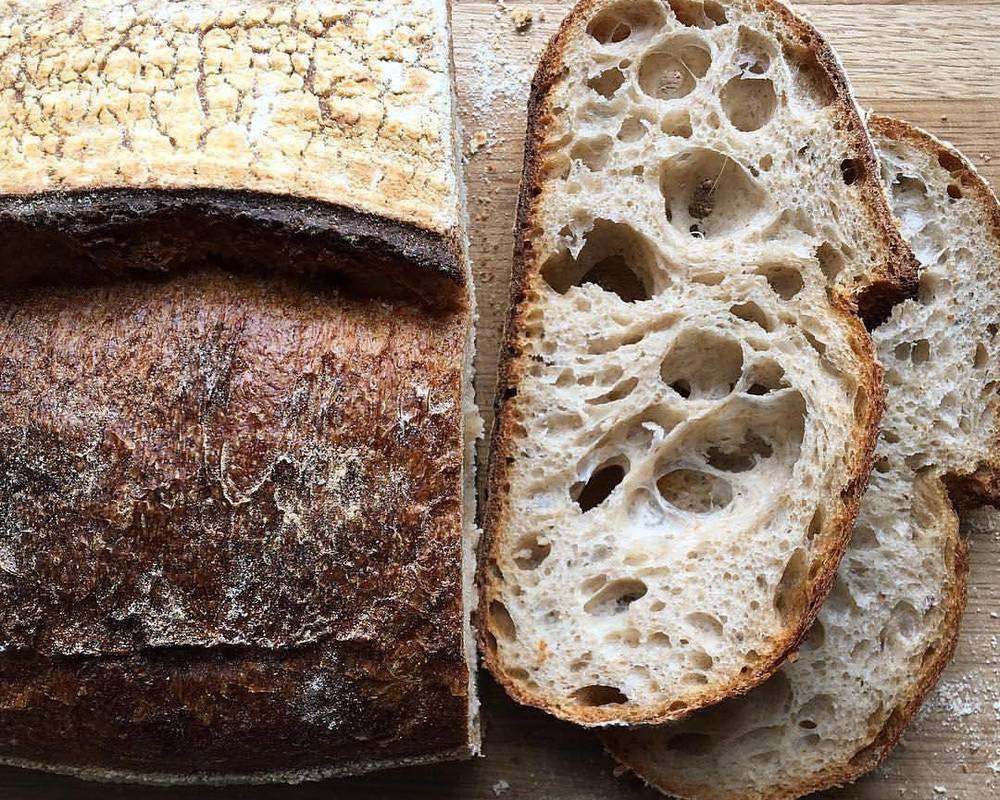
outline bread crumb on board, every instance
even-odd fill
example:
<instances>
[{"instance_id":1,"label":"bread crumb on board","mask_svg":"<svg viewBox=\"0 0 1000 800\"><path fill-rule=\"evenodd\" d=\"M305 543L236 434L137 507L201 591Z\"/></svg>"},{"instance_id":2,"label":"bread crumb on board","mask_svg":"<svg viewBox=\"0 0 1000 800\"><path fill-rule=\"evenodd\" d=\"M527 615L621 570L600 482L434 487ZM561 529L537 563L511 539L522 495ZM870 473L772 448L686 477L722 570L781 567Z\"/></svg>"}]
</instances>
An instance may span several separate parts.
<instances>
[{"instance_id":1,"label":"bread crumb on board","mask_svg":"<svg viewBox=\"0 0 1000 800\"><path fill-rule=\"evenodd\" d=\"M526 31L530 27L534 20L534 14L533 10L525 6L518 6L511 9L510 14L510 19L515 29L520 32Z\"/></svg>"},{"instance_id":2,"label":"bread crumb on board","mask_svg":"<svg viewBox=\"0 0 1000 800\"><path fill-rule=\"evenodd\" d=\"M474 155L487 145L489 137L487 131L484 129L480 128L473 133L468 144L468 148L470 155Z\"/></svg>"},{"instance_id":3,"label":"bread crumb on board","mask_svg":"<svg viewBox=\"0 0 1000 800\"><path fill-rule=\"evenodd\" d=\"M510 788L510 784L505 780L499 780L493 784L492 789L493 794L498 797L507 792Z\"/></svg>"}]
</instances>

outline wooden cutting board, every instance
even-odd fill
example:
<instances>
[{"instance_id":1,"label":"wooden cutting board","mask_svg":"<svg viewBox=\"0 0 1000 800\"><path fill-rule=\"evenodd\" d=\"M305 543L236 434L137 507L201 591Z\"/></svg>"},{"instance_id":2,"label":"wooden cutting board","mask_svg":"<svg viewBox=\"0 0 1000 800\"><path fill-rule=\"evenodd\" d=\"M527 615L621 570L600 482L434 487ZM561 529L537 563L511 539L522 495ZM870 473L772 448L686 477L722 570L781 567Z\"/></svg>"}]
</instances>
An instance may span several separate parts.
<instances>
[{"instance_id":1,"label":"wooden cutting board","mask_svg":"<svg viewBox=\"0 0 1000 800\"><path fill-rule=\"evenodd\" d=\"M913 121L959 146L995 186L1000 186L1000 0L969 2L890 2L868 3L799 3L797 9L807 14L838 48L863 105ZM612 764L592 734L515 705L484 675L483 695L486 757L473 762L393 771L362 778L293 787L260 787L223 790L110 787L12 769L0 769L0 800L135 800L142 799L297 800L383 798L479 800L534 798L538 800L648 800L659 796L631 778L615 778ZM535 17L527 31L516 32L508 10L490 0L454 0L455 47L463 117L470 148L467 176L470 190L473 251L480 311L477 392L480 406L488 416L492 401L498 337L507 300L513 213L519 172L527 88L538 54L570 4L561 2L525 3ZM972 538L971 596L957 657L923 711L887 764L855 786L823 795L829 800L986 800L1000 795L1000 533Z\"/></svg>"}]
</instances>

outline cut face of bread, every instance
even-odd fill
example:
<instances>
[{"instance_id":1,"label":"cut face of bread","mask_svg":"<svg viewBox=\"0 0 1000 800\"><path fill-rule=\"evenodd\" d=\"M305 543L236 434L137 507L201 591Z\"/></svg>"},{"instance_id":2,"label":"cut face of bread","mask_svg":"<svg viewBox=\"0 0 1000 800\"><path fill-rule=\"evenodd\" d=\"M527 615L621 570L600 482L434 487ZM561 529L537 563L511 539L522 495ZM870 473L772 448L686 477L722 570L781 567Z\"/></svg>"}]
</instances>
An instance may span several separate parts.
<instances>
[{"instance_id":1,"label":"cut face of bread","mask_svg":"<svg viewBox=\"0 0 1000 800\"><path fill-rule=\"evenodd\" d=\"M513 697L584 725L670 720L764 680L796 644L829 586L867 476L882 400L878 367L854 303L876 309L909 265L889 213L868 138L833 55L814 31L777 4L657 2L584 2L571 13L544 58L533 87L510 319L501 370L482 571L482 635L487 664Z\"/></svg>"},{"instance_id":2,"label":"cut face of bread","mask_svg":"<svg viewBox=\"0 0 1000 800\"><path fill-rule=\"evenodd\" d=\"M613 754L649 783L672 795L716 800L791 798L854 779L876 765L890 750L951 656L965 599L966 553L944 479L964 477L995 458L1000 370L997 334L1000 298L1000 205L967 161L951 148L900 121L877 117L870 121L882 158L882 172L904 232L921 264L919 297L896 307L888 321L873 333L886 370L887 408L874 470L849 547L832 590L795 661L751 693L664 728L608 734L606 743Z\"/></svg>"},{"instance_id":3,"label":"cut face of bread","mask_svg":"<svg viewBox=\"0 0 1000 800\"><path fill-rule=\"evenodd\" d=\"M0 762L100 779L166 783L292 781L472 755L480 746L471 627L476 536L471 456L480 421L471 400L472 308L451 81L448 6L442 1L343 4L100 1L9 5L3 20L3 73L19 77L0 97L0 500Z\"/></svg>"}]
</instances>

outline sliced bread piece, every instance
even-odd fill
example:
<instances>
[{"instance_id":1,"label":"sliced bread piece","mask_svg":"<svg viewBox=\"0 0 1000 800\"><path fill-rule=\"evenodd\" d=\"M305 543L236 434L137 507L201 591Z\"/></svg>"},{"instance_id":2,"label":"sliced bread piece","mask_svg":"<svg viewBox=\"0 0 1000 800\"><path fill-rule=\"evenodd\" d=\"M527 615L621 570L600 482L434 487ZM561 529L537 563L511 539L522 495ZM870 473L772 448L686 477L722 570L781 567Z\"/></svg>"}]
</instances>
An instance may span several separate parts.
<instances>
[{"instance_id":1,"label":"sliced bread piece","mask_svg":"<svg viewBox=\"0 0 1000 800\"><path fill-rule=\"evenodd\" d=\"M487 665L514 698L582 724L665 721L753 686L775 671L809 626L836 570L871 463L882 400L879 369L857 308L875 315L913 279L911 258L891 219L870 141L834 54L814 30L776 2L600 2L583 2L569 15L544 56L532 89L510 313L500 372L481 573L482 640Z\"/></svg>"},{"instance_id":2,"label":"sliced bread piece","mask_svg":"<svg viewBox=\"0 0 1000 800\"><path fill-rule=\"evenodd\" d=\"M886 371L887 407L874 473L836 583L797 657L761 687L675 725L609 734L605 740L612 754L646 781L673 796L718 800L791 798L856 779L887 755L953 653L965 600L966 550L945 485L988 465L997 452L998 388L1000 382L1000 207L990 189L956 150L898 120L878 117L871 120L895 211L921 264L919 298L898 306L874 335Z\"/></svg>"}]
</instances>

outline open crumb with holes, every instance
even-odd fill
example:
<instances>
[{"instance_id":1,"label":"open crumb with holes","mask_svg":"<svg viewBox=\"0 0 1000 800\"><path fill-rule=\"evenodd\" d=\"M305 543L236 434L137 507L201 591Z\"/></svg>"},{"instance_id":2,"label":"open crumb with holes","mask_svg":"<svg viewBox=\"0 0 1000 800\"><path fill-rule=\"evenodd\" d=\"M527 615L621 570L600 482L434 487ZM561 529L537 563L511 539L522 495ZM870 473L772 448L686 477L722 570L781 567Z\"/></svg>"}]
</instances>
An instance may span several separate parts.
<instances>
[{"instance_id":1,"label":"open crumb with holes","mask_svg":"<svg viewBox=\"0 0 1000 800\"><path fill-rule=\"evenodd\" d=\"M947 488L967 502L998 499L996 469L1000 368L995 322L1000 304L1000 204L966 161L930 136L892 119L874 118L871 125L882 154L882 171L904 232L921 263L919 297L896 307L890 319L873 334L886 369L887 407L874 473L834 587L794 662L751 693L655 731L610 734L606 740L613 754L648 781L669 793L703 799L790 798L852 780L875 766L890 750L951 656L965 599L966 550Z\"/></svg>"},{"instance_id":2,"label":"open crumb with holes","mask_svg":"<svg viewBox=\"0 0 1000 800\"><path fill-rule=\"evenodd\" d=\"M915 280L909 254L891 218L870 142L830 51L812 29L775 4L603 0L576 8L544 57L532 100L511 320L501 373L481 573L482 643L487 664L513 697L582 724L666 721L758 683L775 671L806 630L837 569L871 459L882 402L879 370L858 309L880 311Z\"/></svg>"}]
</instances>

